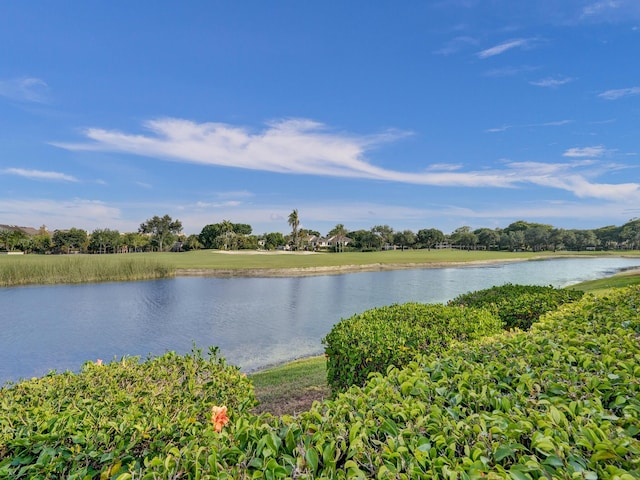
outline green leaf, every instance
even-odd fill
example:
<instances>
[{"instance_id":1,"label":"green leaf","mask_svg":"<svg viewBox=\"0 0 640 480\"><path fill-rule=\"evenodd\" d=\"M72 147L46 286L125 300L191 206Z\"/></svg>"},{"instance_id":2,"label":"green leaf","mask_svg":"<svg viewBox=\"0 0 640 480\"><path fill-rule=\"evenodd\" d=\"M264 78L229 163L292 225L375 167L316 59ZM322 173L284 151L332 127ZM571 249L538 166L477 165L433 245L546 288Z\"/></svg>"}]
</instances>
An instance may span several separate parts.
<instances>
[{"instance_id":1,"label":"green leaf","mask_svg":"<svg viewBox=\"0 0 640 480\"><path fill-rule=\"evenodd\" d=\"M305 451L305 460L309 467L312 473L317 472L319 461L318 453L312 446Z\"/></svg>"},{"instance_id":2,"label":"green leaf","mask_svg":"<svg viewBox=\"0 0 640 480\"><path fill-rule=\"evenodd\" d=\"M505 458L510 456L514 456L515 452L510 446L499 446L494 453L494 457L496 461L496 462L500 462Z\"/></svg>"}]
</instances>

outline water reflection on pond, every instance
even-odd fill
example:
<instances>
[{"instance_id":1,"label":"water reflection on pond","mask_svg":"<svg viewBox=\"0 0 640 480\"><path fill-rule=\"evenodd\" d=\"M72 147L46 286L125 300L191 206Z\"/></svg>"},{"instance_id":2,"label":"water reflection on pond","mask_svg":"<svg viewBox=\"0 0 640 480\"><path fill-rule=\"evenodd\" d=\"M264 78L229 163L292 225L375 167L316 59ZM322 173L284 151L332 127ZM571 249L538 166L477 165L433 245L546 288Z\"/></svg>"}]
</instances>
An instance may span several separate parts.
<instances>
[{"instance_id":1,"label":"water reflection on pond","mask_svg":"<svg viewBox=\"0 0 640 480\"><path fill-rule=\"evenodd\" d=\"M209 345L217 345L228 362L249 371L268 365L322 352L321 340L339 320L373 307L411 301L432 303L445 302L459 294L506 283L549 285L559 287L584 280L604 277L621 269L640 266L640 258L589 258L496 264L490 266L368 272L331 276L272 278L232 278L186 277L155 281L63 286L38 286L0 289L2 312L0 319L0 382L45 374L50 370L77 370L84 361L100 358L106 361L126 355L156 355L172 350L182 353L190 351L194 344L206 350Z\"/></svg>"}]
</instances>

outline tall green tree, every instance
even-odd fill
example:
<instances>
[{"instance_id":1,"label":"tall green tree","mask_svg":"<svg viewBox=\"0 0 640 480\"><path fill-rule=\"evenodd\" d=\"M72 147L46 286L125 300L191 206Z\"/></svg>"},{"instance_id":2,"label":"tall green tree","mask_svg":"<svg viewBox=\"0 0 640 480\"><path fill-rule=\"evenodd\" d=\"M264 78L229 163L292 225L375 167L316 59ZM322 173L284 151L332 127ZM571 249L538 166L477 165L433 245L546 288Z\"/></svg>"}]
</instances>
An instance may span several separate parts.
<instances>
[{"instance_id":1,"label":"tall green tree","mask_svg":"<svg viewBox=\"0 0 640 480\"><path fill-rule=\"evenodd\" d=\"M118 230L102 229L95 229L91 234L88 248L90 252L101 254L102 253L106 253L110 250L115 253L117 249L122 243L122 239Z\"/></svg>"},{"instance_id":2,"label":"tall green tree","mask_svg":"<svg viewBox=\"0 0 640 480\"><path fill-rule=\"evenodd\" d=\"M267 250L274 250L285 245L285 238L281 232L272 232L264 235L264 248Z\"/></svg>"},{"instance_id":3,"label":"tall green tree","mask_svg":"<svg viewBox=\"0 0 640 480\"><path fill-rule=\"evenodd\" d=\"M290 214L288 218L288 223L292 230L291 239L292 244L292 248L295 250L299 247L299 229L300 221L298 211L296 208Z\"/></svg>"},{"instance_id":4,"label":"tall green tree","mask_svg":"<svg viewBox=\"0 0 640 480\"><path fill-rule=\"evenodd\" d=\"M392 245L394 240L393 238L394 230L390 226L386 225L377 225L372 227L371 231L380 238L381 242L380 242L382 246Z\"/></svg>"},{"instance_id":5,"label":"tall green tree","mask_svg":"<svg viewBox=\"0 0 640 480\"><path fill-rule=\"evenodd\" d=\"M475 246L478 242L478 238L471 230L469 226L464 226L456 229L450 236L450 240L453 245L458 245L460 249L470 249L475 248Z\"/></svg>"},{"instance_id":6,"label":"tall green tree","mask_svg":"<svg viewBox=\"0 0 640 480\"><path fill-rule=\"evenodd\" d=\"M8 237L7 242L8 250L19 250L24 251L28 250L31 242L29 235L22 231L17 229L11 231Z\"/></svg>"},{"instance_id":7,"label":"tall green tree","mask_svg":"<svg viewBox=\"0 0 640 480\"><path fill-rule=\"evenodd\" d=\"M617 247L620 241L620 234L623 228L612 225L611 226L607 226L596 229L593 231L596 236L597 237L601 247L605 250L608 250Z\"/></svg>"},{"instance_id":8,"label":"tall green tree","mask_svg":"<svg viewBox=\"0 0 640 480\"><path fill-rule=\"evenodd\" d=\"M478 237L478 243L483 246L488 250L498 245L500 241L500 231L497 229L493 230L488 228L481 228L472 232Z\"/></svg>"},{"instance_id":9,"label":"tall green tree","mask_svg":"<svg viewBox=\"0 0 640 480\"><path fill-rule=\"evenodd\" d=\"M234 224L233 225L233 230L235 234L240 235L251 235L252 231L252 229L251 225L247 224L240 223L236 223Z\"/></svg>"},{"instance_id":10,"label":"tall green tree","mask_svg":"<svg viewBox=\"0 0 640 480\"><path fill-rule=\"evenodd\" d=\"M336 252L343 252L348 239L347 238L348 231L343 224L337 224L328 234L329 237L334 237L335 246L334 247Z\"/></svg>"},{"instance_id":11,"label":"tall green tree","mask_svg":"<svg viewBox=\"0 0 640 480\"><path fill-rule=\"evenodd\" d=\"M400 232L396 232L394 235L394 245L400 245L403 251L405 248L411 248L416 242L416 235L413 231L409 230L405 230Z\"/></svg>"},{"instance_id":12,"label":"tall green tree","mask_svg":"<svg viewBox=\"0 0 640 480\"><path fill-rule=\"evenodd\" d=\"M517 231L502 232L500 242L501 246L513 251L519 250L524 248L525 241L524 234L522 230L515 230Z\"/></svg>"},{"instance_id":13,"label":"tall green tree","mask_svg":"<svg viewBox=\"0 0 640 480\"><path fill-rule=\"evenodd\" d=\"M204 248L220 248L225 249L246 248L245 246L251 244L251 241L247 241L247 237L251 235L252 229L251 225L240 223L233 223L228 220L223 220L222 222L214 224L209 224L204 227L198 237L200 242Z\"/></svg>"},{"instance_id":14,"label":"tall green tree","mask_svg":"<svg viewBox=\"0 0 640 480\"><path fill-rule=\"evenodd\" d=\"M138 252L142 250L149 245L149 238L145 235L138 232L128 232L122 236L122 245L127 247L127 250L134 252Z\"/></svg>"},{"instance_id":15,"label":"tall green tree","mask_svg":"<svg viewBox=\"0 0 640 480\"><path fill-rule=\"evenodd\" d=\"M235 236L234 225L231 221L227 220L223 220L220 225L220 241L222 242L224 250L233 249Z\"/></svg>"},{"instance_id":16,"label":"tall green tree","mask_svg":"<svg viewBox=\"0 0 640 480\"><path fill-rule=\"evenodd\" d=\"M221 234L221 226L218 222L217 224L209 224L204 227L199 235L199 240L203 247L208 249L215 248L217 240Z\"/></svg>"},{"instance_id":17,"label":"tall green tree","mask_svg":"<svg viewBox=\"0 0 640 480\"><path fill-rule=\"evenodd\" d=\"M627 249L638 249L640 246L640 219L633 219L628 222L622 226L620 234L620 239L624 244Z\"/></svg>"},{"instance_id":18,"label":"tall green tree","mask_svg":"<svg viewBox=\"0 0 640 480\"><path fill-rule=\"evenodd\" d=\"M9 250L9 239L11 234L11 230L5 229L0 229L0 246L5 250Z\"/></svg>"},{"instance_id":19,"label":"tall green tree","mask_svg":"<svg viewBox=\"0 0 640 480\"><path fill-rule=\"evenodd\" d=\"M420 248L425 248L429 249L433 247L437 244L442 242L446 239L444 233L440 230L433 228L429 229L422 229L418 231L416 237L416 241L419 245Z\"/></svg>"},{"instance_id":20,"label":"tall green tree","mask_svg":"<svg viewBox=\"0 0 640 480\"><path fill-rule=\"evenodd\" d=\"M200 243L198 235L192 234L185 239L184 246L187 250L195 250L200 249L202 248L202 244Z\"/></svg>"},{"instance_id":21,"label":"tall green tree","mask_svg":"<svg viewBox=\"0 0 640 480\"><path fill-rule=\"evenodd\" d=\"M531 250L536 251L540 251L546 249L551 235L552 228L545 226L533 226L524 231L525 242Z\"/></svg>"},{"instance_id":22,"label":"tall green tree","mask_svg":"<svg viewBox=\"0 0 640 480\"><path fill-rule=\"evenodd\" d=\"M182 223L178 220L173 220L169 215L165 215L162 217L155 216L140 225L139 232L145 234L150 234L152 238L158 245L159 251L163 251L165 243L170 240L182 230Z\"/></svg>"},{"instance_id":23,"label":"tall green tree","mask_svg":"<svg viewBox=\"0 0 640 480\"><path fill-rule=\"evenodd\" d=\"M68 253L72 251L77 251L84 252L88 244L88 235L85 230L74 228L67 230L56 230L52 237L52 243L55 250L62 253Z\"/></svg>"}]
</instances>

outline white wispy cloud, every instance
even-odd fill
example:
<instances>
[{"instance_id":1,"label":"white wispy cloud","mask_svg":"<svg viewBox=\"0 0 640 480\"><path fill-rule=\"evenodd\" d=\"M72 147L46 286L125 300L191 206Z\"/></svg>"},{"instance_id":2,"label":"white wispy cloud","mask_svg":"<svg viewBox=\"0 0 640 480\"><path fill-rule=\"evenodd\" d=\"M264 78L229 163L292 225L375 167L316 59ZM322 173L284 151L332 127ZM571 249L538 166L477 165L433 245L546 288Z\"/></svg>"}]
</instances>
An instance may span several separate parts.
<instances>
[{"instance_id":1,"label":"white wispy cloud","mask_svg":"<svg viewBox=\"0 0 640 480\"><path fill-rule=\"evenodd\" d=\"M567 149L563 154L564 157L571 157L575 158L588 157L599 157L605 154L606 150L604 146L600 145L599 146L583 147L575 147Z\"/></svg>"},{"instance_id":2,"label":"white wispy cloud","mask_svg":"<svg viewBox=\"0 0 640 480\"><path fill-rule=\"evenodd\" d=\"M41 79L32 77L23 77L11 79L0 80L0 96L8 98L12 100L42 103L46 102L48 98L49 87L45 81Z\"/></svg>"},{"instance_id":3,"label":"white wispy cloud","mask_svg":"<svg viewBox=\"0 0 640 480\"><path fill-rule=\"evenodd\" d=\"M528 82L532 85L548 88L554 88L571 82L575 79L568 77L559 77L557 78L550 77L536 81Z\"/></svg>"},{"instance_id":4,"label":"white wispy cloud","mask_svg":"<svg viewBox=\"0 0 640 480\"><path fill-rule=\"evenodd\" d=\"M497 133L506 131L514 127L511 125L503 125L505 126L490 128L485 130L486 133Z\"/></svg>"},{"instance_id":5,"label":"white wispy cloud","mask_svg":"<svg viewBox=\"0 0 640 480\"><path fill-rule=\"evenodd\" d=\"M79 180L74 176L58 172L25 169L19 168L7 168L0 171L0 173L8 175L15 175L31 179L42 180L64 181L71 182L78 182Z\"/></svg>"},{"instance_id":6,"label":"white wispy cloud","mask_svg":"<svg viewBox=\"0 0 640 480\"><path fill-rule=\"evenodd\" d=\"M567 125L573 123L573 120L563 119L565 120L556 121L552 121L543 123L526 125L527 126L562 126Z\"/></svg>"},{"instance_id":7,"label":"white wispy cloud","mask_svg":"<svg viewBox=\"0 0 640 480\"><path fill-rule=\"evenodd\" d=\"M588 177L593 175L599 169L595 168L593 172L586 172L580 171L581 167L589 167L595 164L590 161L579 161L566 163L518 162L514 162L508 165L529 183L568 191L580 198L593 198L617 201L640 201L640 183L628 183L618 184L602 183L590 181ZM571 156L586 156L577 151L578 155L568 155Z\"/></svg>"},{"instance_id":8,"label":"white wispy cloud","mask_svg":"<svg viewBox=\"0 0 640 480\"><path fill-rule=\"evenodd\" d=\"M584 7L581 13L583 17L591 16L596 15L601 15L605 10L615 9L619 8L622 4L622 2L617 0L601 0L589 4Z\"/></svg>"},{"instance_id":9,"label":"white wispy cloud","mask_svg":"<svg viewBox=\"0 0 640 480\"><path fill-rule=\"evenodd\" d=\"M150 121L145 124L150 134L131 134L94 128L86 129L84 134L92 143L52 143L59 147L72 150L116 151L168 160L206 165L232 167L289 174L303 174L355 178L362 178L419 184L473 186L508 186L512 182L489 172L401 172L378 167L366 161L365 154L378 146L408 136L408 132L389 131L379 134L359 136L331 131L325 125L306 119L285 120L269 123L263 131L251 132L248 128L219 123L197 123L182 119L168 118Z\"/></svg>"},{"instance_id":10,"label":"white wispy cloud","mask_svg":"<svg viewBox=\"0 0 640 480\"><path fill-rule=\"evenodd\" d=\"M459 36L449 41L441 48L433 52L435 54L447 56L457 53L467 48L467 47L477 45L478 41L472 37L466 36Z\"/></svg>"},{"instance_id":11,"label":"white wispy cloud","mask_svg":"<svg viewBox=\"0 0 640 480\"><path fill-rule=\"evenodd\" d=\"M640 95L640 87L630 87L632 88L616 89L608 90L604 92L599 94L598 96L607 100L615 100L623 97L636 95Z\"/></svg>"},{"instance_id":12,"label":"white wispy cloud","mask_svg":"<svg viewBox=\"0 0 640 480\"><path fill-rule=\"evenodd\" d=\"M54 145L72 150L116 151L173 161L193 163L204 165L232 167L289 174L302 174L377 180L422 185L484 188L488 187L515 188L529 184L542 185L570 191L579 196L589 196L618 198L620 192L634 193L640 184L631 183L617 186L593 182L596 170L582 171L593 163L590 159L564 163L504 163L499 167L466 171L461 164L443 164L439 162L428 162L421 171L411 172L392 170L373 165L366 158L367 153L381 144L399 140L408 133L393 131L371 135L355 135L333 131L324 125L310 120L298 119L270 123L261 131L252 132L247 128L218 123L201 124L179 119L164 119L147 122L148 134L130 134L93 128L85 131L85 135L92 141L88 143L58 143ZM607 152L603 146L569 148L563 153L565 157L598 157ZM563 120L536 124L541 126L566 125L570 120Z\"/></svg>"},{"instance_id":13,"label":"white wispy cloud","mask_svg":"<svg viewBox=\"0 0 640 480\"><path fill-rule=\"evenodd\" d=\"M612 22L627 21L640 18L640 3L636 0L599 0L590 2L584 6L580 13L578 20L592 22Z\"/></svg>"},{"instance_id":14,"label":"white wispy cloud","mask_svg":"<svg viewBox=\"0 0 640 480\"><path fill-rule=\"evenodd\" d=\"M477 53L477 56L482 59L491 57L502 54L509 50L516 48L522 48L529 47L532 43L534 39L528 39L520 38L507 41L487 49L481 51Z\"/></svg>"},{"instance_id":15,"label":"white wispy cloud","mask_svg":"<svg viewBox=\"0 0 640 480\"><path fill-rule=\"evenodd\" d=\"M489 128L484 131L487 133L497 133L506 131L513 128L520 128L543 127L558 126L562 126L573 123L573 120L563 119L565 120L554 121L539 123L528 124L514 125L504 125L500 127Z\"/></svg>"}]
</instances>

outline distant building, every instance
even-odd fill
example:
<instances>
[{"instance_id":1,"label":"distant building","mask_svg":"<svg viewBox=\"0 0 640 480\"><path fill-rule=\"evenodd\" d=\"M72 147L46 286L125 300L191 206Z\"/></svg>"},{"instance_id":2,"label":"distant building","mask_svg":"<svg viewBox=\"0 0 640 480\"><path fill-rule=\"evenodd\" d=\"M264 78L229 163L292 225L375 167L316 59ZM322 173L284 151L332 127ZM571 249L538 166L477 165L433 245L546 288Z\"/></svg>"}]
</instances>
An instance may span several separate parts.
<instances>
[{"instance_id":1,"label":"distant building","mask_svg":"<svg viewBox=\"0 0 640 480\"><path fill-rule=\"evenodd\" d=\"M310 235L302 239L304 244L310 249L315 250L323 250L337 248L342 248L348 246L353 240L347 236L341 235L335 235L327 237L314 235Z\"/></svg>"}]
</instances>

